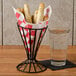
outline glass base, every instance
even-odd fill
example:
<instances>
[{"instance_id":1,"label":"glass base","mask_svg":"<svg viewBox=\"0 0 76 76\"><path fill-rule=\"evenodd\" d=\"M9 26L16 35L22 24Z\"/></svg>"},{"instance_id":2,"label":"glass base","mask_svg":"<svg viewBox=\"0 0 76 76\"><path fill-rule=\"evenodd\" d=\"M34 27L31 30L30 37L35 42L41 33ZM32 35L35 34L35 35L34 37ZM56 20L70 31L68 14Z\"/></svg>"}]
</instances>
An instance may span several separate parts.
<instances>
[{"instance_id":1,"label":"glass base","mask_svg":"<svg viewBox=\"0 0 76 76\"><path fill-rule=\"evenodd\" d=\"M66 60L51 60L51 65L56 66L65 66L66 64Z\"/></svg>"},{"instance_id":2,"label":"glass base","mask_svg":"<svg viewBox=\"0 0 76 76\"><path fill-rule=\"evenodd\" d=\"M16 69L17 67L17 71L18 70L22 72L29 73L37 73L45 71L47 68L43 65L38 62L39 61L33 60L27 60L17 65Z\"/></svg>"}]
</instances>

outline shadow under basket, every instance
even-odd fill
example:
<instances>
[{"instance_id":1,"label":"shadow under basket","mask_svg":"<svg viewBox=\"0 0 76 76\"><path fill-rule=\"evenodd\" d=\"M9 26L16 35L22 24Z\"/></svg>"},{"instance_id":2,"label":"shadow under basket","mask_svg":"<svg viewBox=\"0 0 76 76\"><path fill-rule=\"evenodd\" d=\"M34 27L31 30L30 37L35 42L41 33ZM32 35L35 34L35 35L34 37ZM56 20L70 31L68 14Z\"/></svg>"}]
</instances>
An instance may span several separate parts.
<instances>
[{"instance_id":1,"label":"shadow under basket","mask_svg":"<svg viewBox=\"0 0 76 76\"><path fill-rule=\"evenodd\" d=\"M48 27L48 26L44 28L33 29L31 28L26 28L22 27L17 24L18 28L19 31L23 42L24 46L27 56L27 60L23 61L22 63L18 64L16 68L18 68L16 69L22 72L29 73L37 73L45 71L47 68L46 69L45 65L41 64L40 62L36 60L37 53L43 38L45 34ZM26 35L25 31L29 31L28 32ZM29 40L27 40L27 37L29 37ZM33 38L32 40L32 36L33 34Z\"/></svg>"}]
</instances>

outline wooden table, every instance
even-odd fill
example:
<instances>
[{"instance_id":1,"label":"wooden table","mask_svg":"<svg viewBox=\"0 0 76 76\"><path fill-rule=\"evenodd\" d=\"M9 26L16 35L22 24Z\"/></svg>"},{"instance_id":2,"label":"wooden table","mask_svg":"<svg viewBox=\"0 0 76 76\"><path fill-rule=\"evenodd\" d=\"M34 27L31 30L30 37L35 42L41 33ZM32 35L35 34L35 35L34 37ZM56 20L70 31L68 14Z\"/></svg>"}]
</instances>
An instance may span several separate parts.
<instances>
[{"instance_id":1,"label":"wooden table","mask_svg":"<svg viewBox=\"0 0 76 76\"><path fill-rule=\"evenodd\" d=\"M61 70L55 71L51 71L53 70L48 69L44 72L40 73L33 73L35 74L31 73L33 74L19 72L16 68L16 65L20 63L21 61L25 60L26 54L25 56L25 51L23 47L24 46L0 46L0 76L76 76L76 68L72 68ZM38 52L38 54L37 59L40 60L46 60L52 58L50 56L50 52L51 48L50 50L49 46L41 46ZM69 60L73 62L74 63L76 63L76 46L69 46L68 51L68 58L67 56L68 60Z\"/></svg>"}]
</instances>

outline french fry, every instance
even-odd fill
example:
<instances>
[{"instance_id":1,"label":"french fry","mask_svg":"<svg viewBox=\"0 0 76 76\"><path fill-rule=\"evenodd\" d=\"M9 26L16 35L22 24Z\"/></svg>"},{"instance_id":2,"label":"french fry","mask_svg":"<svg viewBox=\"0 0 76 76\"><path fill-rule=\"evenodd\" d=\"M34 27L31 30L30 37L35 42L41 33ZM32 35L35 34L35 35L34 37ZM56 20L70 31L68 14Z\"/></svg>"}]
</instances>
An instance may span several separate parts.
<instances>
[{"instance_id":1,"label":"french fry","mask_svg":"<svg viewBox=\"0 0 76 76\"><path fill-rule=\"evenodd\" d=\"M25 18L27 22L32 23L32 21L30 13L29 6L26 4L24 4L24 10Z\"/></svg>"},{"instance_id":2,"label":"french fry","mask_svg":"<svg viewBox=\"0 0 76 76\"><path fill-rule=\"evenodd\" d=\"M38 22L43 21L44 13L44 9L45 7L44 3L40 3L38 11L37 19L37 23L40 23Z\"/></svg>"},{"instance_id":3,"label":"french fry","mask_svg":"<svg viewBox=\"0 0 76 76\"><path fill-rule=\"evenodd\" d=\"M37 19L38 11L37 9L34 14L34 23L37 23Z\"/></svg>"}]
</instances>

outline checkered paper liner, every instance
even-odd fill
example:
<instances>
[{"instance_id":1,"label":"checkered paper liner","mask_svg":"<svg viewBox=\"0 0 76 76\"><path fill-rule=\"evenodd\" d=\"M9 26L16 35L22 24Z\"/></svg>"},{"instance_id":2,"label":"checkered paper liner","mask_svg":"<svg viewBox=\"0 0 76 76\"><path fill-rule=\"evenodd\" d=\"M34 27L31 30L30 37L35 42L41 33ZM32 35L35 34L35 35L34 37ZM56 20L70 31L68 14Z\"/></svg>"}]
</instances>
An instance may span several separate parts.
<instances>
[{"instance_id":1,"label":"checkered paper liner","mask_svg":"<svg viewBox=\"0 0 76 76\"><path fill-rule=\"evenodd\" d=\"M48 21L49 21L52 12L52 9L50 5L47 8L44 9L44 16L48 16L48 20L45 21L43 21L37 24L28 23L28 22L26 22L24 15L22 13L16 10L13 6L14 13L15 13L17 20L19 26L22 26L18 28L20 29L20 32L21 32L22 38L23 38L25 45L26 46L26 41L27 41L27 45L28 45L28 50L30 52L30 36L29 36L29 30L28 29L24 29L24 32L26 37L26 41L25 42L24 35L23 35L22 27L24 27L24 28L30 28L30 29L40 29L40 28L45 28L48 25ZM35 31L33 30L31 31L31 46L34 40L34 36L35 36ZM40 32L39 31L37 32L37 36L39 35ZM45 30L42 31L42 34L44 33ZM36 39L36 42L37 42L37 39ZM42 36L41 36L42 37ZM37 37L38 38L38 37Z\"/></svg>"}]
</instances>

